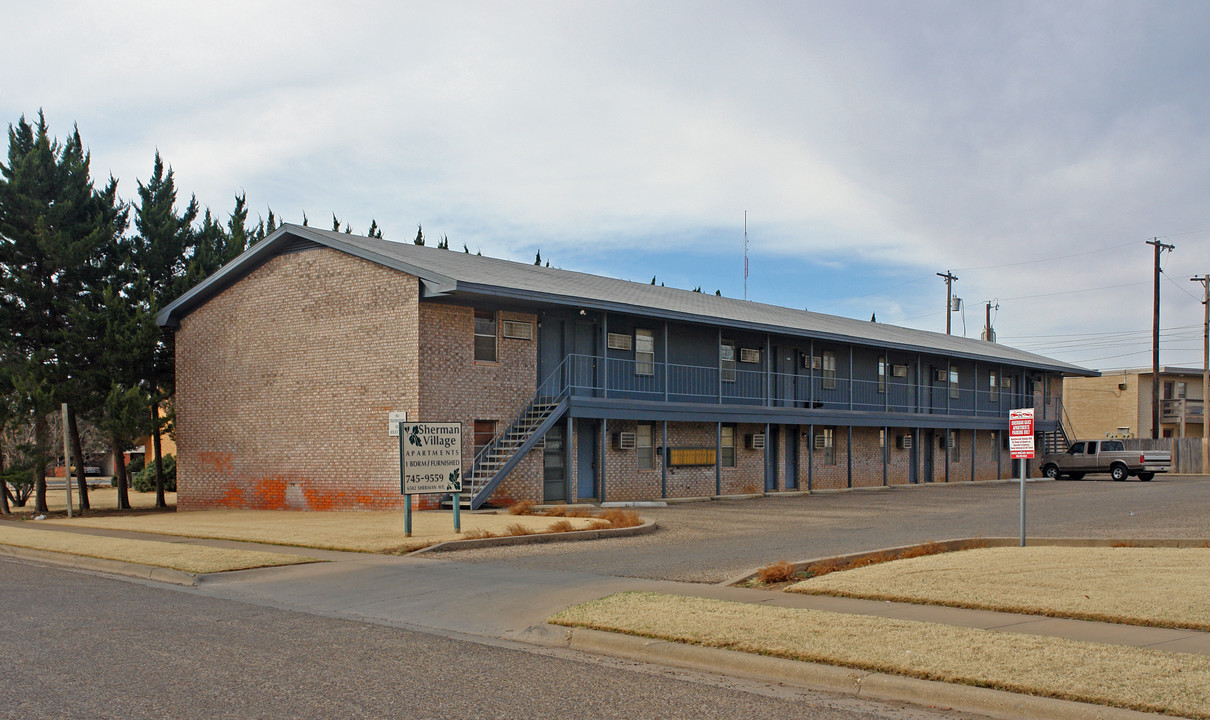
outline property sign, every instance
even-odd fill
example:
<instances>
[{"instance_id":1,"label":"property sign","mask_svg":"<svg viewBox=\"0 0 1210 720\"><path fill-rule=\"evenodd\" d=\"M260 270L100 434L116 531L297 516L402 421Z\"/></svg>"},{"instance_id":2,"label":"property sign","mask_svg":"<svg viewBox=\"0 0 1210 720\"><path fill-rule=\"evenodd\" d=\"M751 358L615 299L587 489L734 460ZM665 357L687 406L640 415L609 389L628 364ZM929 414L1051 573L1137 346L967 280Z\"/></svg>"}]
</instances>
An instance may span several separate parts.
<instances>
[{"instance_id":1,"label":"property sign","mask_svg":"<svg viewBox=\"0 0 1210 720\"><path fill-rule=\"evenodd\" d=\"M401 476L401 493L405 495L435 493L460 493L462 488L461 468L462 452L462 429L460 423L403 423L399 425L401 432L402 469Z\"/></svg>"},{"instance_id":2,"label":"property sign","mask_svg":"<svg viewBox=\"0 0 1210 720\"><path fill-rule=\"evenodd\" d=\"M389 437L399 437L399 425L407 421L407 411L400 411L398 412L389 412L388 417L388 433Z\"/></svg>"},{"instance_id":3,"label":"property sign","mask_svg":"<svg viewBox=\"0 0 1210 720\"><path fill-rule=\"evenodd\" d=\"M1034 437L1035 433L1034 426L1034 408L1010 410L1009 421L1010 427L1009 446L1011 459L1031 459L1035 457Z\"/></svg>"}]
</instances>

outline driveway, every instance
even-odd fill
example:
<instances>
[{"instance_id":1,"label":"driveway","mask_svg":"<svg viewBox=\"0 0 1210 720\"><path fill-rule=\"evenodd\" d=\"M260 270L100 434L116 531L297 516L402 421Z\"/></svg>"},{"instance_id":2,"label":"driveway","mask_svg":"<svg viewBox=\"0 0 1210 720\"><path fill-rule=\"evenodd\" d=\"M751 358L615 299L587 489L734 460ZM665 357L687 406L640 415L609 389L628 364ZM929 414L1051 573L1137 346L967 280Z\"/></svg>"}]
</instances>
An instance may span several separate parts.
<instances>
[{"instance_id":1,"label":"driveway","mask_svg":"<svg viewBox=\"0 0 1210 720\"><path fill-rule=\"evenodd\" d=\"M1014 482L914 486L877 490L674 504L664 508L642 508L640 513L659 522L660 530L652 535L588 543L570 543L468 550L445 554L444 559L536 569L692 582L715 583L781 559L797 560L956 537L1015 536L1019 535L1019 485ZM1038 537L1210 537L1210 476L1160 476L1152 482L1072 481L1044 481L1027 483L1027 534Z\"/></svg>"}]
</instances>

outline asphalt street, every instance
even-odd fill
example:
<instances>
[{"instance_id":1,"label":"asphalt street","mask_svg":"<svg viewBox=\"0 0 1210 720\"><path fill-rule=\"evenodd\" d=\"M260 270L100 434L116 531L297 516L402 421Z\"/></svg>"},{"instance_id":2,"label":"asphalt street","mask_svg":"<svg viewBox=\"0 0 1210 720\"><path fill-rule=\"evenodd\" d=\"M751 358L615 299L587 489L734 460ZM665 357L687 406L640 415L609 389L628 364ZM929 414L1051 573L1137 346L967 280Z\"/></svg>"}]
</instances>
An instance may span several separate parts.
<instances>
[{"instance_id":1,"label":"asphalt street","mask_svg":"<svg viewBox=\"0 0 1210 720\"><path fill-rule=\"evenodd\" d=\"M579 654L572 651L455 638L205 596L199 592L0 560L0 621L6 629L0 642L0 718L195 718L208 720L226 718L605 718L817 718L821 720L941 720L972 716L858 699Z\"/></svg>"},{"instance_id":2,"label":"asphalt street","mask_svg":"<svg viewBox=\"0 0 1210 720\"><path fill-rule=\"evenodd\" d=\"M537 546L492 548L444 553L450 560L536 569L693 582L718 582L782 559L794 561L929 541L968 537L1017 537L1019 533L1019 487L1017 483L957 483L882 490L672 504L665 508L640 508L641 516L658 521L661 530L653 534L598 543L562 543ZM1205 476L1160 476L1150 482L1112 482L1107 476L1075 481L1027 482L1027 535L1037 537L1210 538L1210 479Z\"/></svg>"}]
</instances>

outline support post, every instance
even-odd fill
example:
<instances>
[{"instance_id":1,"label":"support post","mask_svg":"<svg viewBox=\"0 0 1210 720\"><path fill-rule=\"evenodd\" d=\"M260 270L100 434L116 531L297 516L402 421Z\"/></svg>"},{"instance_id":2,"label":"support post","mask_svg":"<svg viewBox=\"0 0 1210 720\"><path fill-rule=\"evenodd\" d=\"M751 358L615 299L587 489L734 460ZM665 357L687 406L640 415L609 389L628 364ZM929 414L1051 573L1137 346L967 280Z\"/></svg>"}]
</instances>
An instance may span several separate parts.
<instances>
[{"instance_id":1,"label":"support post","mask_svg":"<svg viewBox=\"0 0 1210 720\"><path fill-rule=\"evenodd\" d=\"M603 504L606 500L606 478L608 443L607 420L604 418L601 419L601 451L600 455L599 490L599 502Z\"/></svg>"},{"instance_id":2,"label":"support post","mask_svg":"<svg viewBox=\"0 0 1210 720\"><path fill-rule=\"evenodd\" d=\"M61 408L62 412L63 432L64 462L64 476L66 492L67 512L69 518L73 517L72 483L73 479L71 469L71 456L69 438L68 407L67 403L62 403ZM81 468L83 465L83 461L81 457L78 461Z\"/></svg>"},{"instance_id":3,"label":"support post","mask_svg":"<svg viewBox=\"0 0 1210 720\"><path fill-rule=\"evenodd\" d=\"M1157 237L1145 242L1154 246L1153 291L1153 321L1152 344L1152 390L1151 439L1159 438L1160 415L1159 384L1160 328L1160 290L1161 256L1164 250L1172 251L1175 246L1160 242Z\"/></svg>"},{"instance_id":4,"label":"support post","mask_svg":"<svg viewBox=\"0 0 1210 720\"><path fill-rule=\"evenodd\" d=\"M847 456L846 460L847 470L847 487L852 489L853 485L852 460L852 449L853 429L851 423L847 429L847 445L846 450Z\"/></svg>"},{"instance_id":5,"label":"support post","mask_svg":"<svg viewBox=\"0 0 1210 720\"><path fill-rule=\"evenodd\" d=\"M669 456L668 443L668 423L665 419L662 423L661 463L661 498L667 498L667 469Z\"/></svg>"},{"instance_id":6,"label":"support post","mask_svg":"<svg viewBox=\"0 0 1210 720\"><path fill-rule=\"evenodd\" d=\"M807 489L810 493L813 489L813 470L814 464L813 460L814 434L814 424L810 424L808 432L808 487Z\"/></svg>"},{"instance_id":7,"label":"support post","mask_svg":"<svg viewBox=\"0 0 1210 720\"><path fill-rule=\"evenodd\" d=\"M883 485L885 488L888 484L888 462L890 438L889 431L889 427L885 426L883 428L883 445L882 450L883 472Z\"/></svg>"},{"instance_id":8,"label":"support post","mask_svg":"<svg viewBox=\"0 0 1210 720\"><path fill-rule=\"evenodd\" d=\"M1210 422L1207 411L1210 406L1210 273L1199 277L1193 277L1191 281L1203 283L1204 297L1202 302L1204 310L1203 345L1203 373L1202 416L1203 434L1201 448L1201 474L1210 473Z\"/></svg>"},{"instance_id":9,"label":"support post","mask_svg":"<svg viewBox=\"0 0 1210 720\"><path fill-rule=\"evenodd\" d=\"M716 485L716 496L721 495L721 422L716 422L716 461L715 465ZM733 441L734 443L734 434Z\"/></svg>"}]
</instances>

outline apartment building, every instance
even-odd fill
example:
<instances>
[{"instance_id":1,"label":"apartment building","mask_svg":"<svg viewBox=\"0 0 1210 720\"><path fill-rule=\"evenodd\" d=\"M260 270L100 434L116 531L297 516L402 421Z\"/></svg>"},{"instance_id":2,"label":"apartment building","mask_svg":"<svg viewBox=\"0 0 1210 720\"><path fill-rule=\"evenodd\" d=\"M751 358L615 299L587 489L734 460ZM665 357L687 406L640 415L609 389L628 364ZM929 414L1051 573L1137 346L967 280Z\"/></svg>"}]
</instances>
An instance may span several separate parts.
<instances>
[{"instance_id":1,"label":"apartment building","mask_svg":"<svg viewBox=\"0 0 1210 720\"><path fill-rule=\"evenodd\" d=\"M654 499L842 489L914 483L972 481L1013 475L1007 448L1008 409L1035 407L1039 434L1060 433L1064 378L1097 376L1095 372L995 343L287 224L163 310L157 321L176 330L178 494L180 508L390 509L400 507L397 440L388 435L388 413L406 412L409 420L462 423L466 505ZM444 499L430 495L417 503L431 508Z\"/></svg>"}]
</instances>

